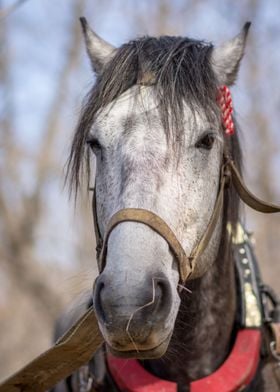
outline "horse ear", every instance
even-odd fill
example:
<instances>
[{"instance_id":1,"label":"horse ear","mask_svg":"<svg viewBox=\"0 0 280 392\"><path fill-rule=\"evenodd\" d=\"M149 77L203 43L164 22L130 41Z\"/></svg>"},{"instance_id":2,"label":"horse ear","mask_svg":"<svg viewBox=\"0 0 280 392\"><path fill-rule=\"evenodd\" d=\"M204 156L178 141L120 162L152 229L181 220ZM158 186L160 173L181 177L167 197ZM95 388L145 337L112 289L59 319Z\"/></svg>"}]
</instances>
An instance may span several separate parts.
<instances>
[{"instance_id":1,"label":"horse ear","mask_svg":"<svg viewBox=\"0 0 280 392\"><path fill-rule=\"evenodd\" d=\"M214 71L218 79L219 85L226 85L230 86L235 82L238 73L240 62L244 54L246 42L247 37L251 22L246 22L241 32L237 36L218 47L213 49L212 56L211 60Z\"/></svg>"},{"instance_id":2,"label":"horse ear","mask_svg":"<svg viewBox=\"0 0 280 392\"><path fill-rule=\"evenodd\" d=\"M92 31L87 22L86 18L82 17L81 16L80 20L85 41L87 52L90 59L93 70L97 73L100 73L107 62L111 59L115 52L115 48L100 37L93 31Z\"/></svg>"}]
</instances>

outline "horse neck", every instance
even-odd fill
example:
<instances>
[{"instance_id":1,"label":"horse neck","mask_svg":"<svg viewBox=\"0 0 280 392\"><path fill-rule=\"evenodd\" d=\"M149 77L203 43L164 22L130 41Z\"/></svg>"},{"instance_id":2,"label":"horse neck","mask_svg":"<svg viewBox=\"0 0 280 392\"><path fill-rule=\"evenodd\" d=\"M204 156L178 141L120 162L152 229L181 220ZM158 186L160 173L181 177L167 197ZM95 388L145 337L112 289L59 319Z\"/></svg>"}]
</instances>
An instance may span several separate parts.
<instances>
[{"instance_id":1,"label":"horse neck","mask_svg":"<svg viewBox=\"0 0 280 392\"><path fill-rule=\"evenodd\" d=\"M182 385L186 385L193 380L203 377L213 372L225 359L229 351L231 342L235 315L236 304L234 266L229 248L223 250L224 246L220 246L219 254L210 270L201 278L189 282L187 286L192 292L191 294L184 289L181 296L181 303L173 334L167 353L161 359L148 362L147 366L154 373L160 377L172 380Z\"/></svg>"}]
</instances>

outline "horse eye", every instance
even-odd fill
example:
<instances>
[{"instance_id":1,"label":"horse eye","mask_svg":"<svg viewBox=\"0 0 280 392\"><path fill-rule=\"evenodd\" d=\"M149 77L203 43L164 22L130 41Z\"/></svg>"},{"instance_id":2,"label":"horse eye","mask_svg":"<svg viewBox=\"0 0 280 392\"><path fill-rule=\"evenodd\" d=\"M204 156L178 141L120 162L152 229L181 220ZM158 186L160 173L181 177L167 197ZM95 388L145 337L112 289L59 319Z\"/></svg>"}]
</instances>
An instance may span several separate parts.
<instances>
[{"instance_id":1,"label":"horse eye","mask_svg":"<svg viewBox=\"0 0 280 392\"><path fill-rule=\"evenodd\" d=\"M97 150L101 150L101 145L97 139L93 137L90 137L90 138L86 140L87 145L94 151Z\"/></svg>"},{"instance_id":2,"label":"horse eye","mask_svg":"<svg viewBox=\"0 0 280 392\"><path fill-rule=\"evenodd\" d=\"M213 146L215 139L214 135L210 133L208 133L199 140L195 145L196 148L202 148L208 150L210 150Z\"/></svg>"}]
</instances>

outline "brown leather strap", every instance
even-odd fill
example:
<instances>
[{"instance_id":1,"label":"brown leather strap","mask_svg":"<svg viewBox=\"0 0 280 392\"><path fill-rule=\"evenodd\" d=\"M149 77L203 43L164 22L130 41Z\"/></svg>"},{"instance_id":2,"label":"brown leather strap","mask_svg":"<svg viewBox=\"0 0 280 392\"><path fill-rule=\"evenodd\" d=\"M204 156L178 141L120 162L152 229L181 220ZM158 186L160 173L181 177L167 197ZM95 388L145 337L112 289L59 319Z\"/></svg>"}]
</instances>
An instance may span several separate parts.
<instances>
[{"instance_id":1,"label":"brown leather strap","mask_svg":"<svg viewBox=\"0 0 280 392\"><path fill-rule=\"evenodd\" d=\"M41 392L45 391L54 385L62 379L66 378L78 368L88 362L91 358L93 354L103 342L103 338L99 330L93 309L91 308L63 335L54 346L36 358L26 366L0 385L0 392Z\"/></svg>"},{"instance_id":2,"label":"brown leather strap","mask_svg":"<svg viewBox=\"0 0 280 392\"><path fill-rule=\"evenodd\" d=\"M103 247L100 255L99 264L100 272L104 267L106 262L107 246L110 235L114 228L121 223L126 222L136 222L145 224L155 231L166 240L178 262L181 281L184 282L191 273L192 269L191 263L183 248L174 233L164 220L159 217L159 216L148 210L136 208L126 208L128 209L123 209L114 214L111 218L108 225L107 231L104 238Z\"/></svg>"},{"instance_id":3,"label":"brown leather strap","mask_svg":"<svg viewBox=\"0 0 280 392\"><path fill-rule=\"evenodd\" d=\"M92 188L93 193L92 200L92 207L93 219L95 236L96 244L96 255L98 261L99 257L102 247L103 242L99 227L98 220L97 212L96 199L96 187Z\"/></svg>"},{"instance_id":4,"label":"brown leather strap","mask_svg":"<svg viewBox=\"0 0 280 392\"><path fill-rule=\"evenodd\" d=\"M222 165L221 175L220 188L212 215L207 227L202 237L196 246L192 251L190 257L193 261L194 266L196 261L203 252L204 252L208 245L214 231L219 218L221 215L223 209L224 193L225 186L228 184L229 178L229 174L227 171L227 164Z\"/></svg>"},{"instance_id":5,"label":"brown leather strap","mask_svg":"<svg viewBox=\"0 0 280 392\"><path fill-rule=\"evenodd\" d=\"M192 261L194 267L197 258L205 251L214 231L219 218L221 215L223 207L224 194L224 190L229 181L231 180L239 196L245 204L256 210L260 212L267 213L273 213L280 212L280 207L263 201L259 199L250 192L246 186L240 174L233 161L225 157L225 162L222 167L221 172L220 188L212 216L209 222L208 226L201 239L191 253L189 257Z\"/></svg>"},{"instance_id":6,"label":"brown leather strap","mask_svg":"<svg viewBox=\"0 0 280 392\"><path fill-rule=\"evenodd\" d=\"M265 202L253 195L246 186L244 182L233 161L229 159L228 163L230 168L233 184L238 194L244 203L253 209L260 212L265 213L273 213L280 212L280 206Z\"/></svg>"}]
</instances>

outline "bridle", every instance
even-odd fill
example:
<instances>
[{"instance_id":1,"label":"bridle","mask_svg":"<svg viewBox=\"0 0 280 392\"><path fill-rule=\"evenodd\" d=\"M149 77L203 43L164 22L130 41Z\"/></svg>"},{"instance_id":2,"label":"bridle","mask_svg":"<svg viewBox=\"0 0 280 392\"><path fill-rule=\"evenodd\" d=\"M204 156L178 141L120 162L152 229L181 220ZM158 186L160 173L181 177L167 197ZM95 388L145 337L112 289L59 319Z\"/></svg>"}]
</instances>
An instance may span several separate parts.
<instances>
[{"instance_id":1,"label":"bridle","mask_svg":"<svg viewBox=\"0 0 280 392\"><path fill-rule=\"evenodd\" d=\"M102 272L106 264L107 247L110 236L115 227L124 222L136 222L144 224L149 227L157 233L166 241L178 264L178 268L180 279L180 288L193 273L198 259L206 249L211 239L223 210L225 189L232 183L236 191L245 204L260 212L267 213L272 213L279 212L280 208L275 205L267 203L259 199L250 192L243 181L241 176L233 160L230 156L225 146L220 173L220 178L219 189L214 208L209 222L202 236L189 255L186 254L183 247L170 227L160 216L149 210L136 208L127 208L117 211L110 219L103 238L99 229L96 202L95 186L94 188L92 208L93 212L94 227L97 245L96 249L99 272ZM229 137L234 134L235 128L233 117L233 107L231 94L229 88L225 85L218 88L217 100L221 113L221 120L225 134ZM141 85L146 85L146 82L140 82Z\"/></svg>"},{"instance_id":2,"label":"bridle","mask_svg":"<svg viewBox=\"0 0 280 392\"><path fill-rule=\"evenodd\" d=\"M149 210L137 208L127 208L117 211L110 219L103 239L100 232L97 215L96 204L96 195L94 191L93 196L93 211L94 225L97 244L97 257L99 272L102 272L105 267L106 263L107 248L109 239L112 232L118 225L124 222L136 222L144 224L149 227L161 236L166 241L178 264L178 268L180 279L180 283L184 284L194 271L197 261L207 247L210 241L223 210L225 189L232 183L239 196L245 204L258 211L264 213L271 213L280 212L280 207L263 201L259 199L250 192L243 181L241 176L233 160L228 155L224 154L223 161L220 172L220 178L219 189L214 208L209 222L202 236L189 255L187 255L183 247L170 227L160 216Z\"/></svg>"}]
</instances>

